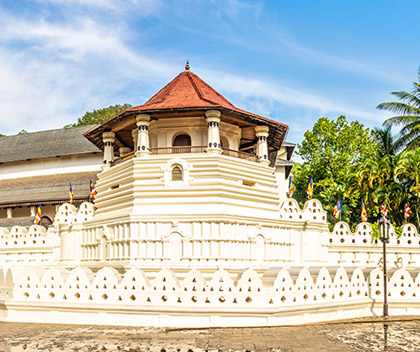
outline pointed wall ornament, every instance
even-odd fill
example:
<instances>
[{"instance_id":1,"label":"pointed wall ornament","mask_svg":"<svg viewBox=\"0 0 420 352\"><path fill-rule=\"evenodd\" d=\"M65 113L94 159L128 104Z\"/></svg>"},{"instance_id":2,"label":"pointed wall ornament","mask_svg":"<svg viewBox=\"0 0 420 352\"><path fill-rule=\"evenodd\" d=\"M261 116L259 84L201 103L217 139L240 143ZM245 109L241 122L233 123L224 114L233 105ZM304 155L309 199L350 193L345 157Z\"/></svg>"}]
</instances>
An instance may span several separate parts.
<instances>
[{"instance_id":1,"label":"pointed wall ornament","mask_svg":"<svg viewBox=\"0 0 420 352\"><path fill-rule=\"evenodd\" d=\"M191 70L190 69L189 60L187 59L185 69L187 71Z\"/></svg>"}]
</instances>

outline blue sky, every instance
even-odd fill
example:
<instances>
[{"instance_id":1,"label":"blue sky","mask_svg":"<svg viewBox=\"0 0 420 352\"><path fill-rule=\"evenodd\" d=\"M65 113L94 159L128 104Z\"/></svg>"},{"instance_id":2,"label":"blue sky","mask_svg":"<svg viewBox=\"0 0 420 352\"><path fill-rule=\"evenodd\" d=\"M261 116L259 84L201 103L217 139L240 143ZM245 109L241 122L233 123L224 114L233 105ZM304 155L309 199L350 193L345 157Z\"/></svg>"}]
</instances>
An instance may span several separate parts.
<instances>
[{"instance_id":1,"label":"blue sky","mask_svg":"<svg viewBox=\"0 0 420 352\"><path fill-rule=\"evenodd\" d=\"M290 128L288 141L300 142L303 134L320 116L334 118L341 114L370 126L379 126L389 114L375 109L379 103L392 100L390 91L411 89L411 83L417 79L417 71L420 64L420 39L418 33L418 19L420 4L418 0L321 1L305 0L298 1L180 0L0 0L0 133L14 134L23 129L30 131L58 128L75 121L87 111L119 103L142 104L184 69L186 58L190 60L191 70L210 84L236 106L288 124Z\"/></svg>"}]
</instances>

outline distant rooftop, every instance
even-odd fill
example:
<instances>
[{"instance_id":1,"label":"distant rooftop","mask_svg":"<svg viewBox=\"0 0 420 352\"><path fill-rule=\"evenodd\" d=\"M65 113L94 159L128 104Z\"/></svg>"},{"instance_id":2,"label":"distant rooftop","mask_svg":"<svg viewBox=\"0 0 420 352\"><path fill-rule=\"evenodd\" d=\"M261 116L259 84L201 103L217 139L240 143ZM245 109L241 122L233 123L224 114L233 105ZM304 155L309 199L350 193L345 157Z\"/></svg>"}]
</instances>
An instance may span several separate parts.
<instances>
[{"instance_id":1,"label":"distant rooftop","mask_svg":"<svg viewBox=\"0 0 420 352\"><path fill-rule=\"evenodd\" d=\"M69 201L69 182L71 182L74 195L75 202L89 201L89 181L95 183L97 179L97 171L83 172L52 175L26 177L13 179L0 180L0 209L3 208L21 206L36 206L40 203L45 204L61 204Z\"/></svg>"},{"instance_id":2,"label":"distant rooftop","mask_svg":"<svg viewBox=\"0 0 420 352\"><path fill-rule=\"evenodd\" d=\"M3 137L0 138L0 163L17 161L43 158L48 157L99 152L101 150L88 141L83 134L94 126L92 125L43 131Z\"/></svg>"}]
</instances>

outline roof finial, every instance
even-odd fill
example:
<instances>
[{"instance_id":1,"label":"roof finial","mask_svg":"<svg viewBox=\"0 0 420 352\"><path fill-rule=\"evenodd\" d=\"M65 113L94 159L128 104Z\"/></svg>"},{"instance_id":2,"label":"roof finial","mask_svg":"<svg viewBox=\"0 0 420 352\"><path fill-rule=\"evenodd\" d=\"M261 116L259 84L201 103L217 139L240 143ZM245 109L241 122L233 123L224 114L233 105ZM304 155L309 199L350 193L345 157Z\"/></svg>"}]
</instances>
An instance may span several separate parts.
<instances>
[{"instance_id":1,"label":"roof finial","mask_svg":"<svg viewBox=\"0 0 420 352\"><path fill-rule=\"evenodd\" d=\"M190 68L189 61L187 58L185 69L187 71L189 71Z\"/></svg>"}]
</instances>

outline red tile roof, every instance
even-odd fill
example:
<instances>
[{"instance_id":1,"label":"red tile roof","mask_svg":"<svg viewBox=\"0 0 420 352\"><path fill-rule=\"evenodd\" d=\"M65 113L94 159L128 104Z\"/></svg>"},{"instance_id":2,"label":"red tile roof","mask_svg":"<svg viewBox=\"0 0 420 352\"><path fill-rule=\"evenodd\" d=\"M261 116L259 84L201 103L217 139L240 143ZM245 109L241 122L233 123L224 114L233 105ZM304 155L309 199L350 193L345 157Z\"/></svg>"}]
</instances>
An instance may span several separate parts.
<instances>
[{"instance_id":1,"label":"red tile roof","mask_svg":"<svg viewBox=\"0 0 420 352\"><path fill-rule=\"evenodd\" d=\"M103 149L102 132L106 130L111 130L123 120L129 118L133 119L133 115L137 113L142 113L151 114L155 113L166 112L203 110L218 109L236 116L242 119L270 125L273 129L270 133L272 139L276 139L275 145L279 149L286 136L288 130L288 126L281 123L244 110L238 109L219 93L186 67L186 70L177 76L144 104L126 109L124 112L105 122L93 128L84 134L90 141L99 147Z\"/></svg>"},{"instance_id":2,"label":"red tile roof","mask_svg":"<svg viewBox=\"0 0 420 352\"><path fill-rule=\"evenodd\" d=\"M222 106L231 109L236 110L235 106L195 74L188 70L185 70L176 77L149 100L145 104L135 107L130 108L127 110L143 110L179 108L204 107L215 107Z\"/></svg>"},{"instance_id":3,"label":"red tile roof","mask_svg":"<svg viewBox=\"0 0 420 352\"><path fill-rule=\"evenodd\" d=\"M237 108L198 76L187 69L176 77L144 104L126 109L126 111L135 111L139 112L157 110L190 108L213 108L222 107L236 113L243 114L273 123L287 127L287 126L277 121L269 119L253 113Z\"/></svg>"}]
</instances>

